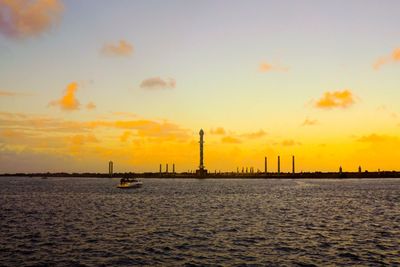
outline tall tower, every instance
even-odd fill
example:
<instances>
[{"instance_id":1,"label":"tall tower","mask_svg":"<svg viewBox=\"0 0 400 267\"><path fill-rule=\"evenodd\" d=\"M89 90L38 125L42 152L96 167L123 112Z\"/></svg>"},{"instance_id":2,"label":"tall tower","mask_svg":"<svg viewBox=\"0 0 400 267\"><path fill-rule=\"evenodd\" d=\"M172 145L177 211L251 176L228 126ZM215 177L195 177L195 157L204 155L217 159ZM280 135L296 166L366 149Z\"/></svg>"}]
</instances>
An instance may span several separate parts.
<instances>
[{"instance_id":1,"label":"tall tower","mask_svg":"<svg viewBox=\"0 0 400 267\"><path fill-rule=\"evenodd\" d=\"M200 142L199 140L200 148L200 161L199 168L201 172L204 168L203 153L203 152L204 136L203 138L204 134L204 131L201 129L199 133L200 137Z\"/></svg>"},{"instance_id":2,"label":"tall tower","mask_svg":"<svg viewBox=\"0 0 400 267\"><path fill-rule=\"evenodd\" d=\"M200 137L200 142L199 140L200 148L200 158L199 169L195 172L199 175L202 176L206 174L207 172L207 171L204 166L203 150L204 140L204 131L201 129L199 133Z\"/></svg>"},{"instance_id":3,"label":"tall tower","mask_svg":"<svg viewBox=\"0 0 400 267\"><path fill-rule=\"evenodd\" d=\"M112 177L113 175L113 162L111 161L109 161L109 176Z\"/></svg>"}]
</instances>

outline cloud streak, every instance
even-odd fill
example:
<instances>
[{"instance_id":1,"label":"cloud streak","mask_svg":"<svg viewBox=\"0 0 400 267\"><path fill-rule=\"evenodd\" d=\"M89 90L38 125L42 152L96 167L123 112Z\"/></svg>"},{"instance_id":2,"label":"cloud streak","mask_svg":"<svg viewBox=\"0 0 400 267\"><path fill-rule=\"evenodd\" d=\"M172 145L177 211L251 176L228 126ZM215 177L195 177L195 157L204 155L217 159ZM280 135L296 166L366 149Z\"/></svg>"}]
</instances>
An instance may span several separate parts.
<instances>
[{"instance_id":1,"label":"cloud streak","mask_svg":"<svg viewBox=\"0 0 400 267\"><path fill-rule=\"evenodd\" d=\"M116 112L115 112L110 113L114 116L126 117L133 118L137 118L138 116L137 114L129 112L124 112L118 111Z\"/></svg>"},{"instance_id":2,"label":"cloud streak","mask_svg":"<svg viewBox=\"0 0 400 267\"><path fill-rule=\"evenodd\" d=\"M23 137L23 133L22 135L21 131L18 131L10 129L5 129L1 131L0 130L0 135L1 137L10 138L19 138Z\"/></svg>"},{"instance_id":3,"label":"cloud streak","mask_svg":"<svg viewBox=\"0 0 400 267\"><path fill-rule=\"evenodd\" d=\"M223 127L219 127L215 129L211 129L210 132L211 134L216 135L225 135L226 132L224 128Z\"/></svg>"},{"instance_id":4,"label":"cloud streak","mask_svg":"<svg viewBox=\"0 0 400 267\"><path fill-rule=\"evenodd\" d=\"M48 117L32 116L16 113L0 112L0 129L21 130L32 132L49 133L75 133L79 132L84 133L88 133L94 130L99 130L121 129L127 131L131 131L133 136L148 138L161 138L168 137L168 139L185 140L189 139L190 137L187 130L174 123L169 122L143 119L131 120L105 120L83 121L67 121L60 119Z\"/></svg>"},{"instance_id":5,"label":"cloud streak","mask_svg":"<svg viewBox=\"0 0 400 267\"><path fill-rule=\"evenodd\" d=\"M17 93L6 91L0 91L0 96L15 96L16 94Z\"/></svg>"},{"instance_id":6,"label":"cloud streak","mask_svg":"<svg viewBox=\"0 0 400 267\"><path fill-rule=\"evenodd\" d=\"M160 89L172 89L176 87L176 82L173 78L163 79L159 77L153 77L144 80L141 82L140 87L143 89L153 90Z\"/></svg>"},{"instance_id":7,"label":"cloud streak","mask_svg":"<svg viewBox=\"0 0 400 267\"><path fill-rule=\"evenodd\" d=\"M291 140L285 140L281 142L281 145L284 146L294 146L296 144L295 141Z\"/></svg>"},{"instance_id":8,"label":"cloud streak","mask_svg":"<svg viewBox=\"0 0 400 267\"><path fill-rule=\"evenodd\" d=\"M318 120L306 118L302 124L300 125L303 126L313 126L318 124Z\"/></svg>"},{"instance_id":9,"label":"cloud streak","mask_svg":"<svg viewBox=\"0 0 400 267\"><path fill-rule=\"evenodd\" d=\"M354 97L351 91L347 89L341 91L325 92L323 96L315 103L315 107L318 108L322 109L343 108L347 108L351 106L355 103Z\"/></svg>"},{"instance_id":10,"label":"cloud streak","mask_svg":"<svg viewBox=\"0 0 400 267\"><path fill-rule=\"evenodd\" d=\"M0 90L0 97L6 97L21 96L29 96L32 94L19 92L15 92Z\"/></svg>"},{"instance_id":11,"label":"cloud streak","mask_svg":"<svg viewBox=\"0 0 400 267\"><path fill-rule=\"evenodd\" d=\"M124 131L122 135L120 136L120 140L121 142L125 142L130 138L128 137L132 136L132 132L130 131Z\"/></svg>"},{"instance_id":12,"label":"cloud streak","mask_svg":"<svg viewBox=\"0 0 400 267\"><path fill-rule=\"evenodd\" d=\"M237 144L241 143L241 140L235 137L230 136L226 136L222 138L221 137L221 142L225 144Z\"/></svg>"},{"instance_id":13,"label":"cloud streak","mask_svg":"<svg viewBox=\"0 0 400 267\"><path fill-rule=\"evenodd\" d=\"M117 44L107 43L109 44L104 44L104 45L101 50L101 54L112 57L126 57L131 56L134 50L133 45L128 42L124 40L120 40Z\"/></svg>"},{"instance_id":14,"label":"cloud streak","mask_svg":"<svg viewBox=\"0 0 400 267\"><path fill-rule=\"evenodd\" d=\"M373 133L369 135L367 135L361 136L361 137L357 139L357 141L365 143L373 143L373 144L389 142L399 142L399 140L397 137L393 136L376 134L377 133Z\"/></svg>"},{"instance_id":15,"label":"cloud streak","mask_svg":"<svg viewBox=\"0 0 400 267\"><path fill-rule=\"evenodd\" d=\"M19 38L19 39L37 36L51 29L59 20L63 11L63 6L60 0L35 0L31 1L25 0L0 0L0 33L11 38Z\"/></svg>"},{"instance_id":16,"label":"cloud streak","mask_svg":"<svg viewBox=\"0 0 400 267\"><path fill-rule=\"evenodd\" d=\"M248 133L241 135L244 137L250 139L257 139L263 137L268 134L263 130L261 128L259 131L255 132Z\"/></svg>"},{"instance_id":17,"label":"cloud streak","mask_svg":"<svg viewBox=\"0 0 400 267\"><path fill-rule=\"evenodd\" d=\"M275 71L280 72L285 72L289 71L289 68L276 64L269 63L264 61L260 63L258 68L260 72L271 72Z\"/></svg>"},{"instance_id":18,"label":"cloud streak","mask_svg":"<svg viewBox=\"0 0 400 267\"><path fill-rule=\"evenodd\" d=\"M82 135L84 134L78 134L69 138L70 142L74 145L78 145L79 146L83 145L87 143L99 143L99 140L92 134Z\"/></svg>"},{"instance_id":19,"label":"cloud streak","mask_svg":"<svg viewBox=\"0 0 400 267\"><path fill-rule=\"evenodd\" d=\"M291 139L286 139L288 140L283 140L281 143L282 146L286 146L286 147L290 146L301 145L301 143L299 142L297 142Z\"/></svg>"},{"instance_id":20,"label":"cloud streak","mask_svg":"<svg viewBox=\"0 0 400 267\"><path fill-rule=\"evenodd\" d=\"M92 102L89 102L86 106L87 109L90 110L96 109L96 105Z\"/></svg>"},{"instance_id":21,"label":"cloud streak","mask_svg":"<svg viewBox=\"0 0 400 267\"><path fill-rule=\"evenodd\" d=\"M390 63L400 62L400 48L397 48L393 50L392 54L382 57L378 59L374 62L373 67L376 70L378 70L383 66Z\"/></svg>"}]
</instances>

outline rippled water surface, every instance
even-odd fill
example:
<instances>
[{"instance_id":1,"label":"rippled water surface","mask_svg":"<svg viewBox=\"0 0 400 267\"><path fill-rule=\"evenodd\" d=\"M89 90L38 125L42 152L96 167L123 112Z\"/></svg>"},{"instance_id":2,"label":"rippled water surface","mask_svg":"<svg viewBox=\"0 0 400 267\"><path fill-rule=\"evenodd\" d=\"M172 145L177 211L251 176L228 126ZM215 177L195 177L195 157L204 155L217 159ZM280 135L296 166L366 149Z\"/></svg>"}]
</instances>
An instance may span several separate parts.
<instances>
[{"instance_id":1,"label":"rippled water surface","mask_svg":"<svg viewBox=\"0 0 400 267\"><path fill-rule=\"evenodd\" d=\"M85 266L148 265L169 266L173 265L202 266L249 265L253 266L280 265L296 266L357 265L378 266L383 265L400 266L400 179L342 180L173 180L146 179L141 189L122 190L115 188L117 179L75 178L34 178L0 177L0 265L11 266L32 265Z\"/></svg>"}]
</instances>

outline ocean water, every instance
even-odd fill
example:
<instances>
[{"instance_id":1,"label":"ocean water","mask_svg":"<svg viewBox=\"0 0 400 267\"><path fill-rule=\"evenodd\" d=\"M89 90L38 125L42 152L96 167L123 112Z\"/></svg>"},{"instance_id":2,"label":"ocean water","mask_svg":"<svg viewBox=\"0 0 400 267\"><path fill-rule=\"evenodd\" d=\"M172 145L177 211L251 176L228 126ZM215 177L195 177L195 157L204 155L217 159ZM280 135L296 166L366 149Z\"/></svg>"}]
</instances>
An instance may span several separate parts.
<instances>
[{"instance_id":1,"label":"ocean water","mask_svg":"<svg viewBox=\"0 0 400 267\"><path fill-rule=\"evenodd\" d=\"M144 185L141 189L122 190L115 188L118 179L76 178L46 178L0 177L0 266L35 266L39 265L62 266L131 266L138 265L161 266L315 266L337 265L380 266L400 266L400 180L393 179L343 180L219 180L213 179L201 180L191 179L177 180L143 179Z\"/></svg>"}]
</instances>

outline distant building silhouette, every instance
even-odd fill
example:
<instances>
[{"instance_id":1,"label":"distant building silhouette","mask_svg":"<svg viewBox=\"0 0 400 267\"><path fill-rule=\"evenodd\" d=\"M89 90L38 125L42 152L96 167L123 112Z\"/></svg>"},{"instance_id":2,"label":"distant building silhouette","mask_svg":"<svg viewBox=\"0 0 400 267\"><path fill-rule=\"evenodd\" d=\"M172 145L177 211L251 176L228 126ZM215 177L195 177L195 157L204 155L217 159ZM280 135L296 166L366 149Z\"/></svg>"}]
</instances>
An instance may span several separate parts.
<instances>
[{"instance_id":1,"label":"distant building silhouette","mask_svg":"<svg viewBox=\"0 0 400 267\"><path fill-rule=\"evenodd\" d=\"M358 172L361 173L362 171L362 169L360 165L358 168Z\"/></svg>"},{"instance_id":2,"label":"distant building silhouette","mask_svg":"<svg viewBox=\"0 0 400 267\"><path fill-rule=\"evenodd\" d=\"M342 173L342 166L340 166L339 171L339 173Z\"/></svg>"},{"instance_id":3,"label":"distant building silhouette","mask_svg":"<svg viewBox=\"0 0 400 267\"><path fill-rule=\"evenodd\" d=\"M112 177L113 175L113 162L111 161L109 161L109 176Z\"/></svg>"}]
</instances>

